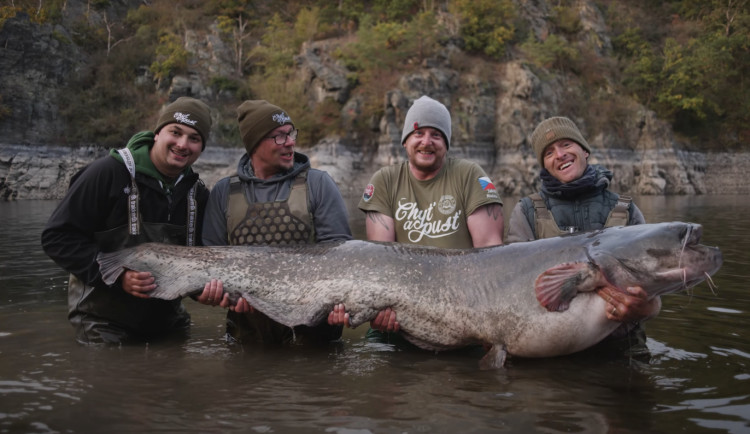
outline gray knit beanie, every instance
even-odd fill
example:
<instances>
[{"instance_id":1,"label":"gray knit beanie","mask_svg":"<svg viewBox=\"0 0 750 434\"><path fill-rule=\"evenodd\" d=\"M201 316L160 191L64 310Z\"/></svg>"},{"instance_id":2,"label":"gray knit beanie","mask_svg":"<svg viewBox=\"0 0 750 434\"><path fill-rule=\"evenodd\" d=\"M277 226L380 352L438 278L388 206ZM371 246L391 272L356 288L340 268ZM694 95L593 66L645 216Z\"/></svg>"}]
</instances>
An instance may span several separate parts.
<instances>
[{"instance_id":1,"label":"gray knit beanie","mask_svg":"<svg viewBox=\"0 0 750 434\"><path fill-rule=\"evenodd\" d=\"M157 134L165 126L172 123L179 123L193 128L200 134L203 141L203 148L204 150L210 133L212 121L210 113L210 108L203 102L197 99L189 97L181 97L168 105L162 110L153 133Z\"/></svg>"},{"instance_id":2,"label":"gray knit beanie","mask_svg":"<svg viewBox=\"0 0 750 434\"><path fill-rule=\"evenodd\" d=\"M237 109L239 127L242 139L248 155L251 155L260 142L268 133L281 126L288 124L293 124L292 120L283 109L264 100L246 100Z\"/></svg>"},{"instance_id":3,"label":"gray knit beanie","mask_svg":"<svg viewBox=\"0 0 750 434\"><path fill-rule=\"evenodd\" d=\"M441 131L445 139L447 148L449 148L451 137L451 119L450 114L445 105L427 96L422 96L414 102L408 111L405 118L401 141L402 145L410 134L417 129L425 127L431 127Z\"/></svg>"},{"instance_id":4,"label":"gray knit beanie","mask_svg":"<svg viewBox=\"0 0 750 434\"><path fill-rule=\"evenodd\" d=\"M577 143L586 151L590 154L591 149L574 122L566 117L553 117L545 120L538 125L531 136L531 144L541 166L544 167L544 162L543 153L547 146L559 140L564 139L572 140Z\"/></svg>"}]
</instances>

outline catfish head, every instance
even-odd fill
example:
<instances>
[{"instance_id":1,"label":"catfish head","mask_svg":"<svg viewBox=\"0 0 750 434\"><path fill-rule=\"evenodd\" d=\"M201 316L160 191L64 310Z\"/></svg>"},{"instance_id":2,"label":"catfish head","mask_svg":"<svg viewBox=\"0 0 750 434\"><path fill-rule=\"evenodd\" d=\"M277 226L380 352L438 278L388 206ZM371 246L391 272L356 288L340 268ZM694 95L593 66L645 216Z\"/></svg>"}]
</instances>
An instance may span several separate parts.
<instances>
[{"instance_id":1,"label":"catfish head","mask_svg":"<svg viewBox=\"0 0 750 434\"><path fill-rule=\"evenodd\" d=\"M567 309L570 301L579 291L591 291L603 286L613 286L624 292L628 286L640 286L648 293L649 298L690 288L707 279L719 269L722 263L722 255L718 248L701 245L702 227L698 224L678 222L649 224L610 228L579 235L587 260L559 264L544 271L535 281L536 296L542 306L551 311L562 311Z\"/></svg>"},{"instance_id":2,"label":"catfish head","mask_svg":"<svg viewBox=\"0 0 750 434\"><path fill-rule=\"evenodd\" d=\"M707 279L719 269L722 263L722 256L719 248L701 245L702 228L699 224L676 222L649 224L613 228L591 235L593 241L586 251L588 256L610 284L622 290L630 286L640 286L648 293L650 298L690 288Z\"/></svg>"}]
</instances>

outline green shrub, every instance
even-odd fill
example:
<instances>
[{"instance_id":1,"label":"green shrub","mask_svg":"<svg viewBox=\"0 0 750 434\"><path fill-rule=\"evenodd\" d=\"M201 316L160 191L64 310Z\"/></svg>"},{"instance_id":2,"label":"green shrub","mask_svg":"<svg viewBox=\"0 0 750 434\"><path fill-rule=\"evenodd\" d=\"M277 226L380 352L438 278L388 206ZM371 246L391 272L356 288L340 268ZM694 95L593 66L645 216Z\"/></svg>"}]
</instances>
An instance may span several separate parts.
<instances>
[{"instance_id":1,"label":"green shrub","mask_svg":"<svg viewBox=\"0 0 750 434\"><path fill-rule=\"evenodd\" d=\"M515 34L515 28L514 21L517 15L514 3L510 0L455 0L451 3L453 12L458 16L460 25L460 33L463 38L466 49L472 52L483 53L494 58L502 58L505 54L507 45L513 41Z\"/></svg>"},{"instance_id":2,"label":"green shrub","mask_svg":"<svg viewBox=\"0 0 750 434\"><path fill-rule=\"evenodd\" d=\"M156 49L156 59L151 65L149 69L158 82L158 87L160 87L162 82L169 79L177 73L184 71L187 65L187 61L189 54L185 49L182 39L178 36L171 33L163 32L159 39L159 44Z\"/></svg>"},{"instance_id":3,"label":"green shrub","mask_svg":"<svg viewBox=\"0 0 750 434\"><path fill-rule=\"evenodd\" d=\"M579 51L564 38L555 34L551 34L543 41L539 42L532 36L526 42L522 44L521 48L534 65L548 69L554 69L560 71L575 71L578 69Z\"/></svg>"}]
</instances>

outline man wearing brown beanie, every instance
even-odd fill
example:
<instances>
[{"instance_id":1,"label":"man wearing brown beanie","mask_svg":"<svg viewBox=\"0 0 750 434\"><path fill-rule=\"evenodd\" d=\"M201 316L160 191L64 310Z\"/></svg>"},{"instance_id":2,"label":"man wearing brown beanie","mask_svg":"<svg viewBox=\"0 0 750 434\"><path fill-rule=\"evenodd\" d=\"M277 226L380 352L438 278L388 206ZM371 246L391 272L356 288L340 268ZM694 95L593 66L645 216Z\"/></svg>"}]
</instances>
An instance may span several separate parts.
<instances>
[{"instance_id":1,"label":"man wearing brown beanie","mask_svg":"<svg viewBox=\"0 0 750 434\"><path fill-rule=\"evenodd\" d=\"M70 273L68 297L69 303L69 319L76 330L77 341L86 344L118 344L146 342L175 334L183 337L191 319L180 300L170 301L149 298L148 292L155 288L154 278L147 270L125 271L115 285L109 287L102 281L96 259L98 253L152 241L183 245L200 245L203 214L208 197L208 191L191 167L204 150L211 128L210 108L195 98L181 97L164 108L159 115L153 132L145 131L135 134L123 149L112 149L110 154L92 163L73 177L66 195L51 216L42 234L42 245L48 256ZM206 291L196 299L207 304Z\"/></svg>"},{"instance_id":2,"label":"man wearing brown beanie","mask_svg":"<svg viewBox=\"0 0 750 434\"><path fill-rule=\"evenodd\" d=\"M220 180L212 190L206 212L203 234L204 245L292 245L351 239L348 216L343 198L331 177L325 172L311 168L309 157L295 151L298 132L290 116L285 110L264 100L250 100L242 103L237 109L239 128L246 151L238 163L236 175ZM230 308L227 317L227 331L229 339L245 343L277 343L314 341L323 342L339 339L343 327L324 324L314 327L297 326L294 330L273 321L247 304L243 298L231 307L228 296L224 295L221 300L221 306ZM208 288L222 294L221 281L212 281Z\"/></svg>"},{"instance_id":3,"label":"man wearing brown beanie","mask_svg":"<svg viewBox=\"0 0 750 434\"><path fill-rule=\"evenodd\" d=\"M613 173L600 165L588 164L591 148L574 122L566 117L552 117L540 123L531 135L531 146L541 166L542 190L520 200L511 214L507 239L509 243L527 241L558 236L563 234L600 229L605 227L641 224L646 222L643 215L629 197L621 196L608 190ZM599 295L607 301L606 314L609 319L624 323L612 335L588 351L620 354L646 360L649 356L645 334L641 322L659 313L661 303L658 297L649 303L642 288L628 288L628 295L615 289L605 287L598 291Z\"/></svg>"}]
</instances>

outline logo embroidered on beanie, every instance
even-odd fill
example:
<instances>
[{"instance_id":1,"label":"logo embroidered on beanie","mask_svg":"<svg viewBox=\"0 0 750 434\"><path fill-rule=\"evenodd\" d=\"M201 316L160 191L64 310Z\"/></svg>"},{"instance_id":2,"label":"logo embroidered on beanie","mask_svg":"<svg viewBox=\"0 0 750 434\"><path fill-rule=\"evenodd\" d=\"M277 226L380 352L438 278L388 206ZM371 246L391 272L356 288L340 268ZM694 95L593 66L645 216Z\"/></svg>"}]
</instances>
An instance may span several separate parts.
<instances>
[{"instance_id":1,"label":"logo embroidered on beanie","mask_svg":"<svg viewBox=\"0 0 750 434\"><path fill-rule=\"evenodd\" d=\"M291 118L284 112L281 113L273 114L272 119L273 120L282 125L286 123L291 122Z\"/></svg>"},{"instance_id":2,"label":"logo embroidered on beanie","mask_svg":"<svg viewBox=\"0 0 750 434\"><path fill-rule=\"evenodd\" d=\"M173 116L175 120L176 120L180 123L186 124L192 126L194 126L197 122L197 120L194 120L190 119L190 113L175 112Z\"/></svg>"},{"instance_id":3,"label":"logo embroidered on beanie","mask_svg":"<svg viewBox=\"0 0 750 434\"><path fill-rule=\"evenodd\" d=\"M414 122L413 127L414 131L415 130L419 129L419 124L418 122Z\"/></svg>"}]
</instances>

